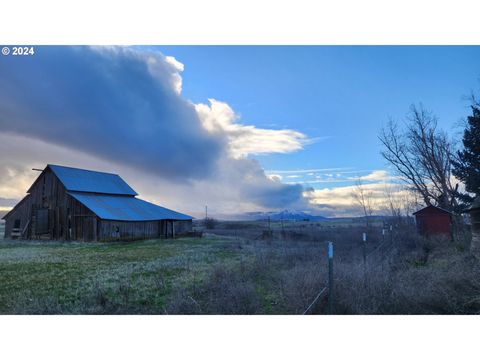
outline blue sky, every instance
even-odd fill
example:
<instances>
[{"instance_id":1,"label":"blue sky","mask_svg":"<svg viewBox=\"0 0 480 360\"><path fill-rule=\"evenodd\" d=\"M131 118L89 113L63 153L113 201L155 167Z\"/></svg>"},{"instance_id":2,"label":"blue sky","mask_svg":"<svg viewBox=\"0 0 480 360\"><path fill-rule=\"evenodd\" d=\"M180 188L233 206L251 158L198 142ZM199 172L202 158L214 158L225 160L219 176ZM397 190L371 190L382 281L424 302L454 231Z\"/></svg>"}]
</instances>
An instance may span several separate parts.
<instances>
[{"instance_id":1,"label":"blue sky","mask_svg":"<svg viewBox=\"0 0 480 360\"><path fill-rule=\"evenodd\" d=\"M185 213L202 216L205 204L218 216L253 211L293 209L329 216L353 215L358 213L352 198L355 181L359 176L376 201L376 210L381 211L386 186L394 187L395 180L381 156L377 136L381 127L390 117L399 120L404 119L411 105L421 103L438 116L440 127L454 134L456 124L469 113L467 96L480 90L480 47L378 46L140 46L126 47L49 46L36 48L35 57L0 56L0 128L0 210L9 208L22 198L36 174L30 170L51 163L121 174L143 198ZM403 189L395 189L397 196L403 196Z\"/></svg>"},{"instance_id":2,"label":"blue sky","mask_svg":"<svg viewBox=\"0 0 480 360\"><path fill-rule=\"evenodd\" d=\"M383 169L386 165L379 153L380 149L377 137L379 129L388 118L403 119L407 113L411 104L420 102L438 116L440 126L452 132L457 121L468 114L468 103L465 99L471 92L479 89L480 67L480 47L446 46L289 46L159 46L160 51L174 57L185 65L183 76L183 95L195 102L206 102L208 97L227 102L241 117L240 122L273 129L292 128L319 140L296 153L263 155L257 157L266 170L287 170L329 168L349 168L344 171L356 171L363 175L363 170ZM345 183L333 183L328 186L341 186ZM315 187L321 187L325 185L311 183Z\"/></svg>"}]
</instances>

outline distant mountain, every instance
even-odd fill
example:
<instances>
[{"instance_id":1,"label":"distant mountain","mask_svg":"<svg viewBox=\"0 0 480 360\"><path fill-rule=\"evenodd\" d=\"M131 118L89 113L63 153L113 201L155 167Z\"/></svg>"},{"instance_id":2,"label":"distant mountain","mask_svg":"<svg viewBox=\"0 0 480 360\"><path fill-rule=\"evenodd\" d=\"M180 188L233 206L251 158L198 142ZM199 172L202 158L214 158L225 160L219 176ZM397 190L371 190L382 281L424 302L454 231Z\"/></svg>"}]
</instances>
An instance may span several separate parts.
<instances>
[{"instance_id":1,"label":"distant mountain","mask_svg":"<svg viewBox=\"0 0 480 360\"><path fill-rule=\"evenodd\" d=\"M301 211L287 210L283 210L279 212L249 212L244 214L245 220L264 220L269 218L273 221L279 221L283 220L288 221L318 221L327 220L328 218L322 216L312 215Z\"/></svg>"},{"instance_id":2,"label":"distant mountain","mask_svg":"<svg viewBox=\"0 0 480 360\"><path fill-rule=\"evenodd\" d=\"M314 215L301 211L287 210L276 212L249 212L235 216L235 220L249 220L253 221L258 220L265 220L269 218L273 221L333 221L331 222L340 221L349 221L356 222L365 220L365 216L355 217L327 217L316 215ZM375 215L368 218L372 221L388 221L392 216Z\"/></svg>"}]
</instances>

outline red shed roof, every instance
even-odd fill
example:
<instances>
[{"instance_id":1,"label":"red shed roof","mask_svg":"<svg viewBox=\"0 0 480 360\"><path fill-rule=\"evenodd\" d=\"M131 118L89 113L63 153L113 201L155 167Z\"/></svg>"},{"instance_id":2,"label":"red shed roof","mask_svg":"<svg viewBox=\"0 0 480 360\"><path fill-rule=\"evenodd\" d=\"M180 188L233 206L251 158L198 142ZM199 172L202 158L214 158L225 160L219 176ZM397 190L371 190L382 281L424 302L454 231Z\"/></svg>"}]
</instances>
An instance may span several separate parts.
<instances>
[{"instance_id":1,"label":"red shed roof","mask_svg":"<svg viewBox=\"0 0 480 360\"><path fill-rule=\"evenodd\" d=\"M430 210L437 210L445 213L452 214L454 214L453 213L449 211L439 207L431 205L430 205L426 207L417 211L418 212L413 213L413 215L421 214L422 213L427 212Z\"/></svg>"}]
</instances>

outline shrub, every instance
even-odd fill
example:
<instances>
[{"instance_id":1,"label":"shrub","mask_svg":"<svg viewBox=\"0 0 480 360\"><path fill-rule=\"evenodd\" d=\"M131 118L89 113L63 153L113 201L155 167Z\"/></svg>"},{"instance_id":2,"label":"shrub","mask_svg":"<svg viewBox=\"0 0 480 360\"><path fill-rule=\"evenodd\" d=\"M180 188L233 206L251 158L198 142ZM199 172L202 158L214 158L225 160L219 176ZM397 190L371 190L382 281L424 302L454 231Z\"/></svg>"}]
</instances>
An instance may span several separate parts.
<instances>
[{"instance_id":1,"label":"shrub","mask_svg":"<svg viewBox=\"0 0 480 360\"><path fill-rule=\"evenodd\" d=\"M218 223L218 221L216 219L207 217L204 221L204 227L207 229L215 229Z\"/></svg>"}]
</instances>

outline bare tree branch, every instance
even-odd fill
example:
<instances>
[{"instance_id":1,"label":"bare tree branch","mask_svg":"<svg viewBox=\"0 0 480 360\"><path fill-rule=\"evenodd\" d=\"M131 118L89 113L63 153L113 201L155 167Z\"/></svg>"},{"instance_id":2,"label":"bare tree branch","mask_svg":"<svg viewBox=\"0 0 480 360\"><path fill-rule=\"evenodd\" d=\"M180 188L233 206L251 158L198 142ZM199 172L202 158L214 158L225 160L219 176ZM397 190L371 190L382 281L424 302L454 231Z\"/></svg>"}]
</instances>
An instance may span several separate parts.
<instances>
[{"instance_id":1,"label":"bare tree branch","mask_svg":"<svg viewBox=\"0 0 480 360\"><path fill-rule=\"evenodd\" d=\"M373 195L371 191L367 191L360 177L356 181L354 189L351 195L355 202L361 207L365 217L366 227L368 228L370 225L370 218L373 213Z\"/></svg>"},{"instance_id":2,"label":"bare tree branch","mask_svg":"<svg viewBox=\"0 0 480 360\"><path fill-rule=\"evenodd\" d=\"M437 128L437 119L430 113L421 107L412 106L410 114L407 118L405 130L401 131L397 122L390 120L380 133L379 138L384 147L382 155L395 169L400 178L422 196L425 205L436 205L450 210L457 204L455 187L452 183L452 146L446 133Z\"/></svg>"}]
</instances>

